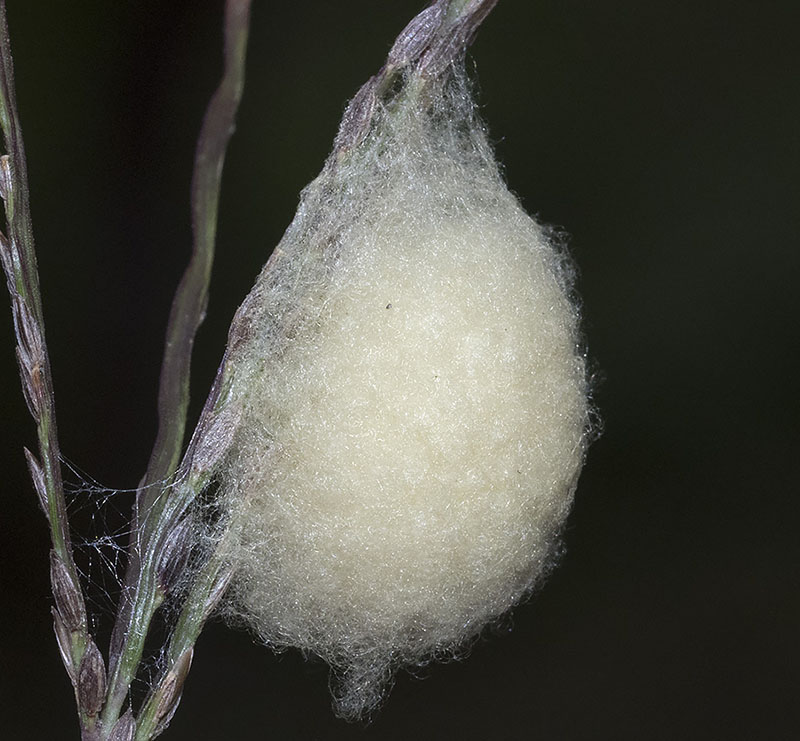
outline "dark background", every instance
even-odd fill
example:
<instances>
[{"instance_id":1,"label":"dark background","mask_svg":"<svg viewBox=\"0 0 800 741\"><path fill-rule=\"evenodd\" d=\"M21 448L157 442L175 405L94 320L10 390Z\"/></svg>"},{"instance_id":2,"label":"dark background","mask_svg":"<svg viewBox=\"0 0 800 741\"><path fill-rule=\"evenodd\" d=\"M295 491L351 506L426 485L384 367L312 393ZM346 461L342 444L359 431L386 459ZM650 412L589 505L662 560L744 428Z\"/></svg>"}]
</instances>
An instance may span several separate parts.
<instances>
[{"instance_id":1,"label":"dark background","mask_svg":"<svg viewBox=\"0 0 800 741\"><path fill-rule=\"evenodd\" d=\"M290 653L276 657L241 634L214 623L201 637L183 700L166 739L780 739L797 737L800 606L797 479L798 200L798 16L794 2L503 0L484 25L472 52L479 71L480 99L511 187L531 212L568 230L578 265L591 355L601 375L596 394L606 431L590 452L567 531L567 554L544 590L461 662L428 669L423 682L403 674L383 711L369 728L344 725L329 712L326 669ZM159 356L170 299L189 250L188 189L196 132L220 68L221 1L55 2L8 0L20 109L28 149L33 212L64 455L105 487L135 487L153 441ZM255 1L245 99L225 170L217 261L209 315L198 339L194 380L196 410L212 380L232 313L293 215L299 191L321 168L346 100L380 65L396 33L419 8L422 0ZM36 442L19 390L9 313L0 322L0 467L2 505L0 509L0 712L5 739L78 738L71 693L52 638L45 524L26 476L21 446ZM119 523L132 495L120 492L101 511L77 495L74 520L83 537ZM110 620L103 597L95 595L101 626Z\"/></svg>"}]
</instances>

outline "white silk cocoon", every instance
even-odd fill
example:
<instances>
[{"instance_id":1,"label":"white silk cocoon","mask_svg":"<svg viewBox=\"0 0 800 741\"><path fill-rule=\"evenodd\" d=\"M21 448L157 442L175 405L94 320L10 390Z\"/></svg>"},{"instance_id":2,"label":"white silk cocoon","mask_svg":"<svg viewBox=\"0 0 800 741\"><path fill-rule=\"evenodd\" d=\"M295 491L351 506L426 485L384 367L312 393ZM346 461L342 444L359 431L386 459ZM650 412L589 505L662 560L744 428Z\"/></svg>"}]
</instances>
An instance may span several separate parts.
<instances>
[{"instance_id":1,"label":"white silk cocoon","mask_svg":"<svg viewBox=\"0 0 800 741\"><path fill-rule=\"evenodd\" d=\"M587 427L587 382L568 265L543 228L525 214L502 180L463 80L453 79L423 102L400 95L390 110L378 108L368 138L343 156L334 153L320 176L303 193L298 213L246 302L247 338L232 352L233 388L243 418L221 479L221 501L231 527L226 547L237 571L226 610L274 648L293 646L322 657L333 666L336 709L344 717L356 718L376 707L396 668L456 653L487 624L524 598L539 582L553 558L583 460Z\"/></svg>"}]
</instances>

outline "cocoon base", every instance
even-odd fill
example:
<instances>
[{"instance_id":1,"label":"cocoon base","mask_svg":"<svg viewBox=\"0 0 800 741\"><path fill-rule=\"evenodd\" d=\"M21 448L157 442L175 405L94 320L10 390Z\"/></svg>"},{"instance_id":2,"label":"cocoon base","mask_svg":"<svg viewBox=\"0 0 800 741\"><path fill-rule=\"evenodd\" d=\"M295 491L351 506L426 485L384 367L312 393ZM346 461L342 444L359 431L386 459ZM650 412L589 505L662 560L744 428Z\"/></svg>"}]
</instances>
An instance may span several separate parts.
<instances>
[{"instance_id":1,"label":"cocoon base","mask_svg":"<svg viewBox=\"0 0 800 741\"><path fill-rule=\"evenodd\" d=\"M462 80L456 79L425 106L412 96L378 112L368 139L344 159L333 156L319 178L304 192L298 214L246 302L247 339L232 354L233 388L243 419L221 480L222 503L231 525L225 548L237 571L227 610L275 648L294 646L325 658L335 670L337 711L353 719L375 708L396 667L454 654L489 622L523 599L540 581L556 548L583 459L587 422L586 373L579 344L577 312L570 300L570 272L541 227L525 214L503 184Z\"/></svg>"}]
</instances>

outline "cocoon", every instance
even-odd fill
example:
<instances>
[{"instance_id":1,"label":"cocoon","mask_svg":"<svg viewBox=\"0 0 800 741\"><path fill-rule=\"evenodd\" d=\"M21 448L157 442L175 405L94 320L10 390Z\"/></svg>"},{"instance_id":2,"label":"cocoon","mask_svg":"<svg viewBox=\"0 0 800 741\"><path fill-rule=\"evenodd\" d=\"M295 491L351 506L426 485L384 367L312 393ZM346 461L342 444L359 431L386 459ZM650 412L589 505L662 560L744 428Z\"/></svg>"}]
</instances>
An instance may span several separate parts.
<instances>
[{"instance_id":1,"label":"cocoon","mask_svg":"<svg viewBox=\"0 0 800 741\"><path fill-rule=\"evenodd\" d=\"M336 709L343 716L356 719L376 707L396 668L455 654L487 624L524 598L541 580L553 558L583 460L587 428L587 382L569 266L544 229L526 214L504 184L475 111L463 73L456 67L426 87L410 72L390 99L373 98L363 135L334 150L321 175L304 192L295 218L240 311L243 339L230 350L231 397L241 410L241 421L220 477L220 505L230 529L224 548L236 571L226 610L275 649L293 646L326 659L333 668Z\"/></svg>"}]
</instances>

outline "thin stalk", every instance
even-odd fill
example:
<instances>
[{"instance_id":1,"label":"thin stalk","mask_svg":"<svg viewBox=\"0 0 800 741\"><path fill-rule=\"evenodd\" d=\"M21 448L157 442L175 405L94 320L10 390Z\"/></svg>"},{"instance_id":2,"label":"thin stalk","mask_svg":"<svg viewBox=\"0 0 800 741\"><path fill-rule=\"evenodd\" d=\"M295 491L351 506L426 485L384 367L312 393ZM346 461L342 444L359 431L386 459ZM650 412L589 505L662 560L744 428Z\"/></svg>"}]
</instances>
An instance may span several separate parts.
<instances>
[{"instance_id":1,"label":"thin stalk","mask_svg":"<svg viewBox=\"0 0 800 741\"><path fill-rule=\"evenodd\" d=\"M6 275L17 342L17 354L24 397L37 428L39 459L25 450L35 490L48 520L53 549L51 555L51 582L55 601L54 616L56 632L63 661L75 688L82 730L85 738L95 725L96 694L90 690L101 683L102 659L92 653L92 662L82 663L88 646L95 650L87 631L86 609L72 552L61 471L52 376L47 346L32 225L25 150L16 101L13 64L7 22L5 0L0 0L0 125L8 154L0 158L0 193L5 205L7 235L0 235L0 261Z\"/></svg>"},{"instance_id":2,"label":"thin stalk","mask_svg":"<svg viewBox=\"0 0 800 741\"><path fill-rule=\"evenodd\" d=\"M23 383L27 383L26 398L33 396L33 401L42 402L31 410L36 421L46 486L52 541L57 554L75 574L60 468L60 453L57 435L51 370L45 341L43 315L30 209L27 168L22 132L17 111L12 58L6 16L6 0L0 0L0 118L8 157L3 186L3 196L8 229L6 254L11 258L4 263L12 295L19 303L19 310L15 312L15 328L21 347L30 346L32 364L28 378L23 377Z\"/></svg>"},{"instance_id":3,"label":"thin stalk","mask_svg":"<svg viewBox=\"0 0 800 741\"><path fill-rule=\"evenodd\" d=\"M106 675L103 658L89 634L85 604L72 552L60 464L52 375L45 337L44 322L32 225L25 150L16 102L13 66L4 0L0 0L0 122L8 154L0 158L0 195L3 199L8 233L0 236L0 262L6 275L17 342L17 354L24 398L37 427L39 459L25 449L30 474L41 506L48 520L52 545L50 557L50 578L55 605L53 609L54 628L61 657L74 688L82 737L86 741L94 741L99 731L97 717L105 697Z\"/></svg>"},{"instance_id":4,"label":"thin stalk","mask_svg":"<svg viewBox=\"0 0 800 741\"><path fill-rule=\"evenodd\" d=\"M118 717L141 659L145 640L153 615L163 599L156 574L159 552L183 509L167 481L175 474L183 447L188 406L191 354L195 335L204 317L215 246L221 177L227 146L234 129L235 117L242 94L251 0L227 0L225 11L224 74L208 106L198 141L191 192L193 239L192 257L176 292L168 325L160 382L158 407L159 429L147 470L137 493L125 586L112 641L109 697L103 712L103 725L108 728Z\"/></svg>"},{"instance_id":5,"label":"thin stalk","mask_svg":"<svg viewBox=\"0 0 800 741\"><path fill-rule=\"evenodd\" d=\"M160 381L158 405L159 428L145 478L140 490L140 507L146 510L160 493L156 484L164 481L174 473L180 459L183 446L189 397L190 364L194 338L205 314L214 255L222 172L228 143L235 127L235 118L243 92L246 49L248 39L250 0L227 0L225 14L224 74L220 84L209 103L198 140L191 190L193 254L175 294L168 325Z\"/></svg>"},{"instance_id":6,"label":"thin stalk","mask_svg":"<svg viewBox=\"0 0 800 741\"><path fill-rule=\"evenodd\" d=\"M137 733L134 741L147 741L156 735L161 726L168 722L177 707L186 671L191 660L194 645L206 621L224 593L231 577L230 570L218 549L207 562L195 578L171 637L166 657L167 661L166 669L152 691L137 720Z\"/></svg>"}]
</instances>

